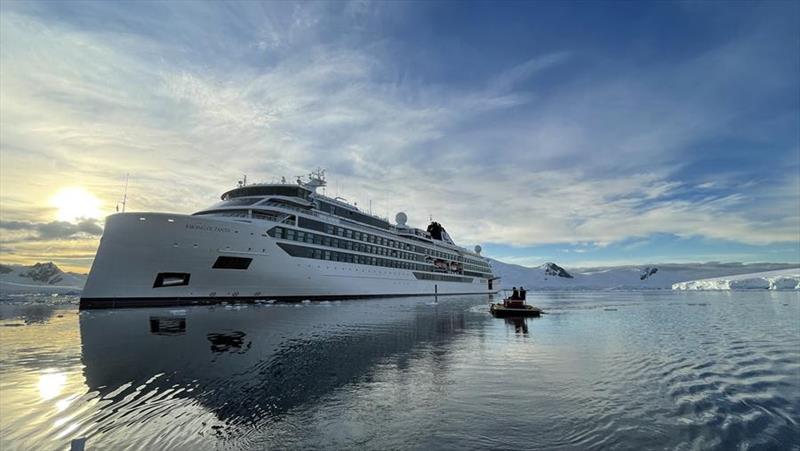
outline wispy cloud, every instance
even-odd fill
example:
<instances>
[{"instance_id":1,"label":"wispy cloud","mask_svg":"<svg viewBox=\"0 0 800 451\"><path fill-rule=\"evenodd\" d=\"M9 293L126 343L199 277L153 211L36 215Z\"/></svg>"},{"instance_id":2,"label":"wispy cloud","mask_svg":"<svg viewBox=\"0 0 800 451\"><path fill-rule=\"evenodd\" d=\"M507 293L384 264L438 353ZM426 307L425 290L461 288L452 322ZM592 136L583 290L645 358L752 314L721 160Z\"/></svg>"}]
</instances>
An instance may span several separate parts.
<instances>
[{"instance_id":1,"label":"wispy cloud","mask_svg":"<svg viewBox=\"0 0 800 451\"><path fill-rule=\"evenodd\" d=\"M131 172L130 206L136 210L193 212L207 205L246 172L251 180L303 174L316 165L329 168L330 193L337 192L382 214L405 210L417 226L434 214L459 242L526 246L554 243L593 243L600 246L661 233L760 244L797 241L800 228L799 144L790 123L798 117L797 102L769 110L795 88L798 68L771 55L782 40L763 24L685 56L644 65L614 53L592 53L572 40L524 53L518 51L487 68L477 54L468 68L444 52L426 58L455 66L443 76L404 63L415 60L401 25L426 11L407 4L355 3L286 3L276 4L157 4L154 12L131 4L118 6L87 4L82 11L45 4L3 5L0 74L1 148L0 191L4 221L50 224L50 212L40 207L58 185L84 186L100 197L109 213L121 195L123 174ZM770 149L769 166L758 161L763 149ZM483 74L473 79L459 72L472 70Z\"/></svg>"}]
</instances>

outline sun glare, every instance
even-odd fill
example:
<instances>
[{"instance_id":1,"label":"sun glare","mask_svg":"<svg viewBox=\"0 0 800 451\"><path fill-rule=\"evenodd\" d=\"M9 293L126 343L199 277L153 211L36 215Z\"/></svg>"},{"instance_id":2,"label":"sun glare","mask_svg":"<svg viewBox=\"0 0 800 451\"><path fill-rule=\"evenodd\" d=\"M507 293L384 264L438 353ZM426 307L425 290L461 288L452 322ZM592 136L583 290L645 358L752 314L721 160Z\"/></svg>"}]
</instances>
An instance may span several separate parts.
<instances>
[{"instance_id":1,"label":"sun glare","mask_svg":"<svg viewBox=\"0 0 800 451\"><path fill-rule=\"evenodd\" d=\"M38 386L41 399L44 400L48 400L54 398L60 394L66 381L66 377L65 374L48 372L40 375Z\"/></svg>"},{"instance_id":2,"label":"sun glare","mask_svg":"<svg viewBox=\"0 0 800 451\"><path fill-rule=\"evenodd\" d=\"M57 219L60 221L74 222L81 218L99 218L101 214L100 211L100 200L83 188L75 187L69 187L67 188L61 188L50 200L51 205L57 208Z\"/></svg>"}]
</instances>

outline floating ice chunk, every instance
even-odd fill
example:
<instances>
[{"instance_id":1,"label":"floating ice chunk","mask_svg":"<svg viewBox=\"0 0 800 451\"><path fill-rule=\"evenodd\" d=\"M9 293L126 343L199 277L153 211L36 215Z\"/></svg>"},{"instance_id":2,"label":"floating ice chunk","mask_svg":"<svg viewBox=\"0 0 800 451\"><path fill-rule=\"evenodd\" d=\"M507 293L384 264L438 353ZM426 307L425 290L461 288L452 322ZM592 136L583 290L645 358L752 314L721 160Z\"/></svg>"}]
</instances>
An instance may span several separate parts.
<instances>
[{"instance_id":1,"label":"floating ice chunk","mask_svg":"<svg viewBox=\"0 0 800 451\"><path fill-rule=\"evenodd\" d=\"M779 290L791 290L800 288L798 284L798 279L789 277L780 277L773 280L770 289Z\"/></svg>"},{"instance_id":2,"label":"floating ice chunk","mask_svg":"<svg viewBox=\"0 0 800 451\"><path fill-rule=\"evenodd\" d=\"M770 281L765 278L756 277L758 278L749 278L730 280L728 283L729 289L733 290L750 289L770 289Z\"/></svg>"}]
</instances>

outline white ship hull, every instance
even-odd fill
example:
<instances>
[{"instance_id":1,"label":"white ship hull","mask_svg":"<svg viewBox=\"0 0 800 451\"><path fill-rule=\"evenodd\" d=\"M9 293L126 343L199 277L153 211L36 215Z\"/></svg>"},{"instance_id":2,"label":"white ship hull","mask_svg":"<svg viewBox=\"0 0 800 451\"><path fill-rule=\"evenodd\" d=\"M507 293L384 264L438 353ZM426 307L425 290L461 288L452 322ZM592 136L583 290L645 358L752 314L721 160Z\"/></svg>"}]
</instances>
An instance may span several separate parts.
<instances>
[{"instance_id":1,"label":"white ship hull","mask_svg":"<svg viewBox=\"0 0 800 451\"><path fill-rule=\"evenodd\" d=\"M329 299L421 295L486 294L495 292L489 279L471 276L468 281L422 280L412 270L306 258L291 256L278 245L281 240L268 235L267 231L279 224L268 221L253 221L249 223L212 217L153 213L122 213L108 217L103 237L81 298L81 308L103 308L166 305L182 305L228 301ZM225 269L212 267L220 256L252 259L246 269Z\"/></svg>"}]
</instances>

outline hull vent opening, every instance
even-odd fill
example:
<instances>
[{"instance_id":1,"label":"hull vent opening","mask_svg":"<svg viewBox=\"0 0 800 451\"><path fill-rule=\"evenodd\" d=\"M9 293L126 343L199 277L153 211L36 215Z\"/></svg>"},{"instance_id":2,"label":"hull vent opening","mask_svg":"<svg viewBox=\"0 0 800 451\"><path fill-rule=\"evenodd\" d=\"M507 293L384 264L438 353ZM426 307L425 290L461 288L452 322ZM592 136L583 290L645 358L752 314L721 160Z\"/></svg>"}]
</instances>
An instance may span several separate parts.
<instances>
[{"instance_id":1,"label":"hull vent opening","mask_svg":"<svg viewBox=\"0 0 800 451\"><path fill-rule=\"evenodd\" d=\"M190 277L190 273L170 273L166 272L164 273L158 273L154 283L153 288L165 287L178 286L185 286L189 284Z\"/></svg>"},{"instance_id":2,"label":"hull vent opening","mask_svg":"<svg viewBox=\"0 0 800 451\"><path fill-rule=\"evenodd\" d=\"M231 269L246 270L249 266L252 261L252 258L248 258L225 256L219 256L215 262L212 267L215 269Z\"/></svg>"}]
</instances>

